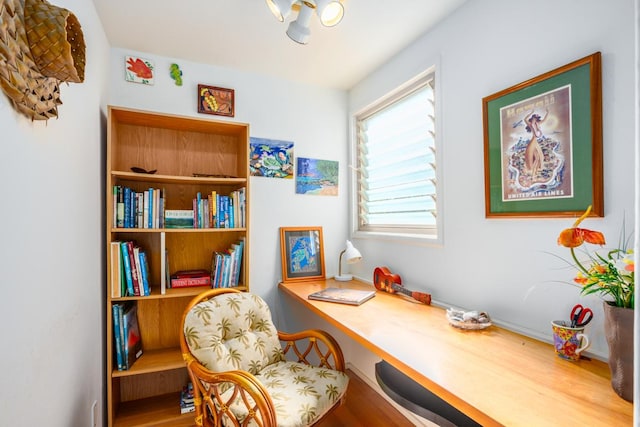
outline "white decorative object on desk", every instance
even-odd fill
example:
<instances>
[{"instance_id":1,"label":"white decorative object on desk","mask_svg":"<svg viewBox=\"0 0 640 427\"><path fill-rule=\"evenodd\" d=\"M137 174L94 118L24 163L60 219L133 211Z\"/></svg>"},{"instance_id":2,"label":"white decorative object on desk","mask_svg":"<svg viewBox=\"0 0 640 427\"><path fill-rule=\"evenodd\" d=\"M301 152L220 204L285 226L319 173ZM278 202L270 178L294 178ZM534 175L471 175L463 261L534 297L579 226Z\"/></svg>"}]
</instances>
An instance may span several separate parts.
<instances>
[{"instance_id":1,"label":"white decorative object on desk","mask_svg":"<svg viewBox=\"0 0 640 427\"><path fill-rule=\"evenodd\" d=\"M475 330L484 329L492 325L490 317L486 312L457 310L452 308L446 309L446 315L449 322L452 326L462 329Z\"/></svg>"},{"instance_id":2,"label":"white decorative object on desk","mask_svg":"<svg viewBox=\"0 0 640 427\"><path fill-rule=\"evenodd\" d=\"M346 243L346 248L340 253L339 262L339 268L338 275L335 276L335 280L340 281L349 281L353 279L353 275L347 274L342 274L342 266L343 256L347 263L351 264L359 261L363 258L359 251L355 248L351 242L347 240Z\"/></svg>"}]
</instances>

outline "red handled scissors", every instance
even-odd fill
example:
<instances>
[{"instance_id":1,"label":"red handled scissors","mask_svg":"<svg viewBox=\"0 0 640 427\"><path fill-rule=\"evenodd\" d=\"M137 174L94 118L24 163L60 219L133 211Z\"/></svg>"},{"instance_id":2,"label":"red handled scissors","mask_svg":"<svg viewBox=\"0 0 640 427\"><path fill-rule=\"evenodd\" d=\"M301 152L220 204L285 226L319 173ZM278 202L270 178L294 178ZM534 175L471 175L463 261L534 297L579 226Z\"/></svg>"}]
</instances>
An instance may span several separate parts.
<instances>
[{"instance_id":1,"label":"red handled scissors","mask_svg":"<svg viewBox=\"0 0 640 427\"><path fill-rule=\"evenodd\" d=\"M575 328L576 327L583 327L587 325L591 321L593 317L593 313L591 309L584 307L580 304L578 304L573 307L570 317L571 323L571 327Z\"/></svg>"}]
</instances>

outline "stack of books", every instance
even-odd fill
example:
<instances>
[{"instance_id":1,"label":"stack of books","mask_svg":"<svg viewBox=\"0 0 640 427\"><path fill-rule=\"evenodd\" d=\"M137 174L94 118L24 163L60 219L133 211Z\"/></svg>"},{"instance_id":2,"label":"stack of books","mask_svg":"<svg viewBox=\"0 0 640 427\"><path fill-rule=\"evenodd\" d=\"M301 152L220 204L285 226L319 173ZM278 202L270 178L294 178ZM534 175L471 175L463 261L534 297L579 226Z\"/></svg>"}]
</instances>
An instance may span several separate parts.
<instances>
[{"instance_id":1,"label":"stack of books","mask_svg":"<svg viewBox=\"0 0 640 427\"><path fill-rule=\"evenodd\" d=\"M195 412L194 398L193 389L193 385L190 381L187 386L184 386L181 392L180 402L180 406L181 414L189 413L191 412Z\"/></svg>"},{"instance_id":2,"label":"stack of books","mask_svg":"<svg viewBox=\"0 0 640 427\"><path fill-rule=\"evenodd\" d=\"M170 280L170 287L173 288L194 287L203 286L211 286L211 273L205 269L198 269L194 270L184 270L178 271L171 275Z\"/></svg>"}]
</instances>

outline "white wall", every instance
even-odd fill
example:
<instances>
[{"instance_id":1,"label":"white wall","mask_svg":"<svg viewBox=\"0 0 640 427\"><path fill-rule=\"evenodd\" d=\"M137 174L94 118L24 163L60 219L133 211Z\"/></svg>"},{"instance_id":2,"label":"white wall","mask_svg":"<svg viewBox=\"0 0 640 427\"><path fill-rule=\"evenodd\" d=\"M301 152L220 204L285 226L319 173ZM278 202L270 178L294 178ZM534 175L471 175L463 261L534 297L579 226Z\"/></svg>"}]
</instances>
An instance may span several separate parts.
<instances>
[{"instance_id":1,"label":"white wall","mask_svg":"<svg viewBox=\"0 0 640 427\"><path fill-rule=\"evenodd\" d=\"M86 67L84 84L61 84L61 104L58 118L43 122L33 122L13 109L4 93L0 93L0 185L2 196L0 223L4 224L1 242L0 268L2 272L0 306L2 317L0 328L1 351L0 426L38 425L56 427L89 426L92 402L97 401L98 417L102 419L104 375L103 316L104 309L103 190L104 174L101 106L106 89L106 61L108 57L108 44L92 2L80 0L59 0L54 4L72 11L81 23L86 44Z\"/></svg>"},{"instance_id":2,"label":"white wall","mask_svg":"<svg viewBox=\"0 0 640 427\"><path fill-rule=\"evenodd\" d=\"M277 284L281 279L279 226L323 226L327 273L333 275L337 267L337 256L347 232L347 178L344 160L347 156L347 92L300 84L280 79L218 67L113 48L111 52L110 72L111 73L109 104L209 119L227 120L250 123L250 136L290 141L294 142L294 156L340 161L339 196L312 196L295 194L294 180L251 177L250 236L250 282L251 290L266 298L278 314ZM197 114L197 84L204 84L235 89L235 118ZM150 86L124 81L124 59L126 55L137 55L155 62L155 84ZM183 86L177 87L169 76L168 70L172 62L178 63L183 71Z\"/></svg>"},{"instance_id":3,"label":"white wall","mask_svg":"<svg viewBox=\"0 0 640 427\"><path fill-rule=\"evenodd\" d=\"M601 230L613 246L618 241L622 220L626 216L628 230L632 229L634 210L634 122L634 4L633 0L618 0L606 3L596 0L538 1L534 4L508 0L471 0L436 28L422 37L350 91L350 114L362 108L392 88L439 61L442 110L440 133L444 196L438 202L443 211L444 243L443 247L423 247L361 239L354 241L363 254L364 261L352 269L367 280L376 265L386 265L401 276L406 287L431 292L434 299L443 304L487 311L498 322L545 340L551 341L550 320L566 318L573 304L580 302L594 309L595 319L587 328L593 343L590 350L596 357L607 358L608 352L603 334L601 301L594 297L580 297L578 288L560 282L570 282L574 273L553 255L569 259L569 252L556 244L557 233L573 224L573 219L486 219L484 208L482 98L597 51L602 52L603 100L604 188L605 218L585 220L583 227Z\"/></svg>"}]
</instances>

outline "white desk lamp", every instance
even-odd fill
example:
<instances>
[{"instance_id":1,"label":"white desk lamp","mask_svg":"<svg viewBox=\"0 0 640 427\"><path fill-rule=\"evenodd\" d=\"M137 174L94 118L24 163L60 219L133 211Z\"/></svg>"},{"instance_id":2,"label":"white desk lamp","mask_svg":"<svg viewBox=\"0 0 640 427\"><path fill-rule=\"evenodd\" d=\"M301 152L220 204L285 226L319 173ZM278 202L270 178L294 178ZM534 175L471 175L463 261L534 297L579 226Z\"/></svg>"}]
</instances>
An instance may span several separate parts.
<instances>
[{"instance_id":1,"label":"white desk lamp","mask_svg":"<svg viewBox=\"0 0 640 427\"><path fill-rule=\"evenodd\" d=\"M343 256L348 264L356 263L362 259L360 252L355 248L351 242L347 240L345 249L341 251L339 259L339 269L338 274L334 278L338 281L349 281L353 279L353 275L349 274L342 274L342 266Z\"/></svg>"}]
</instances>

